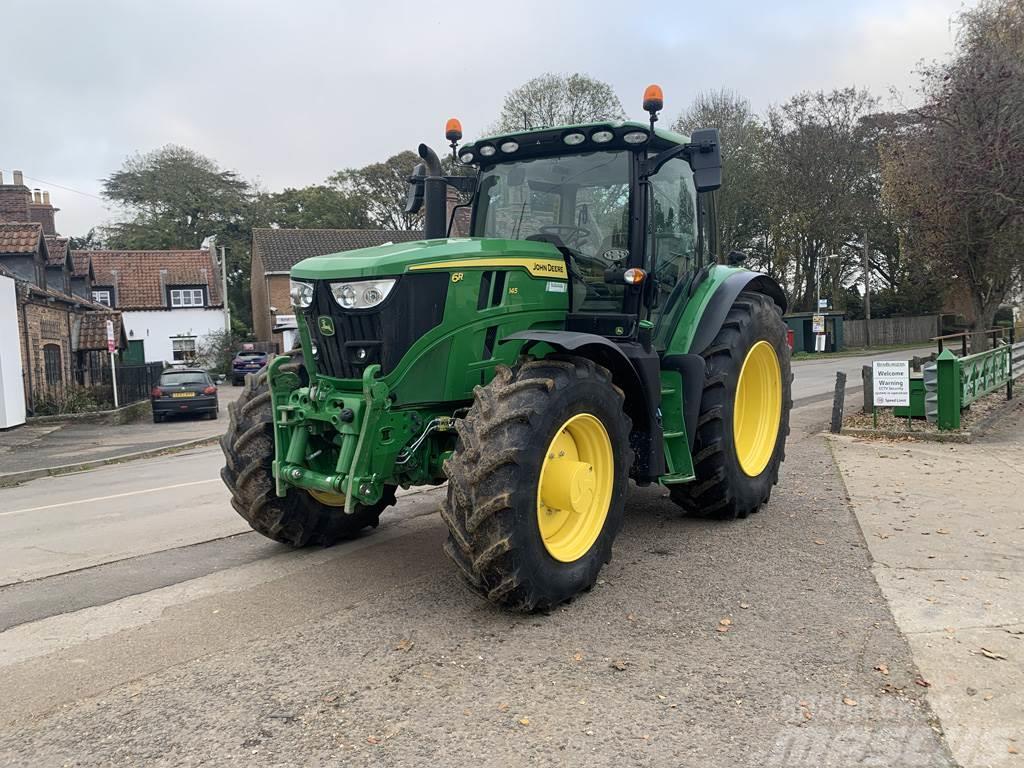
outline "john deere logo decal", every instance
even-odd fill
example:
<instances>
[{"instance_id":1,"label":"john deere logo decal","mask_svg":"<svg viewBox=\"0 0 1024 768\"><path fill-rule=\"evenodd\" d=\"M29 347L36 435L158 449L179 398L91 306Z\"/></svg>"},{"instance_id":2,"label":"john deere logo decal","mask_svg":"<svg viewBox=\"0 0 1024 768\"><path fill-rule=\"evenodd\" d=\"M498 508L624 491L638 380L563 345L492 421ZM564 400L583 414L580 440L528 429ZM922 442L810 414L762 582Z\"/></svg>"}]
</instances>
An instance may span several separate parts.
<instances>
[{"instance_id":1,"label":"john deere logo decal","mask_svg":"<svg viewBox=\"0 0 1024 768\"><path fill-rule=\"evenodd\" d=\"M318 329L322 336L333 336L335 333L334 324L332 318L328 316L319 316L318 321Z\"/></svg>"}]
</instances>

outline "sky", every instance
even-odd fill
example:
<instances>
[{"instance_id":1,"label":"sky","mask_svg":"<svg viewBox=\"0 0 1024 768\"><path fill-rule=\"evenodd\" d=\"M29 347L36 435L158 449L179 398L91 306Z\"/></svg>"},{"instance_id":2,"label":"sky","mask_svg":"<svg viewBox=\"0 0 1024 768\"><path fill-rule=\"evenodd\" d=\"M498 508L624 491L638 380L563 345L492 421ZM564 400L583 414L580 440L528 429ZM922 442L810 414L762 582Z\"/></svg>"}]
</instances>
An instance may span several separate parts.
<instances>
[{"instance_id":1,"label":"sky","mask_svg":"<svg viewBox=\"0 0 1024 768\"><path fill-rule=\"evenodd\" d=\"M506 92L542 72L583 72L612 84L630 117L643 120L642 93L647 83L659 83L665 92L665 120L672 121L700 90L727 88L744 95L759 112L803 90L866 86L889 106L892 88L913 104L917 63L946 57L955 43L953 18L964 0L864 0L860 2L721 0L715 2L524 0L466 6L425 1L277 0L0 0L0 40L6 64L0 68L0 167L8 184L12 169L24 170L28 186L50 190L61 234L80 235L120 214L99 198L102 179L120 167L126 157L171 143L189 146L270 191L320 182L337 169L365 165L426 141L441 151L446 118L460 117L468 141L494 123Z\"/></svg>"}]
</instances>

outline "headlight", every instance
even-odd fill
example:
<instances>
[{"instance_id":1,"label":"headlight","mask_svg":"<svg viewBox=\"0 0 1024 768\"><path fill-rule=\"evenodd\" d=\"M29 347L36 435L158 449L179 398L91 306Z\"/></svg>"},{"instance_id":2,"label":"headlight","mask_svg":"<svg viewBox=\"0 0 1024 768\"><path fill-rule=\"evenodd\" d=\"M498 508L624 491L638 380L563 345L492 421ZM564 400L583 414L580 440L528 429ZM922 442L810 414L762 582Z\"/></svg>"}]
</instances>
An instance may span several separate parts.
<instances>
[{"instance_id":1,"label":"headlight","mask_svg":"<svg viewBox=\"0 0 1024 768\"><path fill-rule=\"evenodd\" d=\"M312 302L314 291L314 284L294 280L290 280L290 296L293 305L298 308L306 308L310 306Z\"/></svg>"},{"instance_id":2,"label":"headlight","mask_svg":"<svg viewBox=\"0 0 1024 768\"><path fill-rule=\"evenodd\" d=\"M482 145L478 150L481 155L485 157L489 157L494 155L496 151L494 146L490 145Z\"/></svg>"},{"instance_id":3,"label":"headlight","mask_svg":"<svg viewBox=\"0 0 1024 768\"><path fill-rule=\"evenodd\" d=\"M395 284L395 278L385 280L373 280L338 283L330 283L331 292L339 306L348 309L369 309L382 303L387 297Z\"/></svg>"},{"instance_id":4,"label":"headlight","mask_svg":"<svg viewBox=\"0 0 1024 768\"><path fill-rule=\"evenodd\" d=\"M591 134L591 140L597 143L606 143L610 141L614 138L614 134L610 131L606 130L598 130Z\"/></svg>"},{"instance_id":5,"label":"headlight","mask_svg":"<svg viewBox=\"0 0 1024 768\"><path fill-rule=\"evenodd\" d=\"M501 144L501 151L504 153L513 153L517 151L519 147L518 143L514 141L507 141Z\"/></svg>"},{"instance_id":6,"label":"headlight","mask_svg":"<svg viewBox=\"0 0 1024 768\"><path fill-rule=\"evenodd\" d=\"M471 152L466 152L461 154L459 159L462 163L469 164L474 160L474 154Z\"/></svg>"},{"instance_id":7,"label":"headlight","mask_svg":"<svg viewBox=\"0 0 1024 768\"><path fill-rule=\"evenodd\" d=\"M582 144L585 140L585 135L579 132L567 133L563 138L564 143L571 146Z\"/></svg>"},{"instance_id":8,"label":"headlight","mask_svg":"<svg viewBox=\"0 0 1024 768\"><path fill-rule=\"evenodd\" d=\"M634 131L627 133L623 136L623 140L627 143L632 144L639 144L645 142L648 138L648 133L641 131Z\"/></svg>"}]
</instances>

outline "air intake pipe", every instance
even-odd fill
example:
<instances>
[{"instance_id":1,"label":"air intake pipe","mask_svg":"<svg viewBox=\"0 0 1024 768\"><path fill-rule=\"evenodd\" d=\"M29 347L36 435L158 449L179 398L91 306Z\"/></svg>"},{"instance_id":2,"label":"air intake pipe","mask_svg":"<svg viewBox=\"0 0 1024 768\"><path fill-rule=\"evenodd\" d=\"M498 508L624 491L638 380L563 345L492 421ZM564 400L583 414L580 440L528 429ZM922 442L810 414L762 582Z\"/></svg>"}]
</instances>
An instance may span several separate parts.
<instances>
[{"instance_id":1,"label":"air intake pipe","mask_svg":"<svg viewBox=\"0 0 1024 768\"><path fill-rule=\"evenodd\" d=\"M426 176L424 180L424 238L429 239L443 238L447 236L447 185L443 177L443 173L439 159L435 152L425 144L421 143L418 148L419 157L423 160L426 170Z\"/></svg>"}]
</instances>

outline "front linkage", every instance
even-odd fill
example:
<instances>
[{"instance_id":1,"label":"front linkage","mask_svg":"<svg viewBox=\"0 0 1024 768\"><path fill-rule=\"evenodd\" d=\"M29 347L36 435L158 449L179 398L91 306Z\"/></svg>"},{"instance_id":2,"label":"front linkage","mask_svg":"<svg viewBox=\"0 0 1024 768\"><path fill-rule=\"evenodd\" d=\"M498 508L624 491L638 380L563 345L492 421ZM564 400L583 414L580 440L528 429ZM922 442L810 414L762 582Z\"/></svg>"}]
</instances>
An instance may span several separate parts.
<instances>
[{"instance_id":1,"label":"front linkage","mask_svg":"<svg viewBox=\"0 0 1024 768\"><path fill-rule=\"evenodd\" d=\"M273 416L275 451L273 467L277 496L283 497L290 486L333 497L344 497L345 513L354 514L357 504L372 505L380 501L387 486L436 484L444 481L442 465L451 452L450 448L427 438L434 433L453 433L454 419L447 414L406 410L392 410L389 386L376 378L381 366L373 364L363 374L361 392L335 387L329 379L315 378L305 387L295 372L281 369L291 358L281 356L272 361L268 371Z\"/></svg>"}]
</instances>

